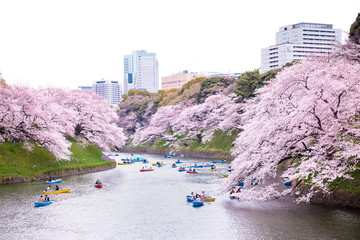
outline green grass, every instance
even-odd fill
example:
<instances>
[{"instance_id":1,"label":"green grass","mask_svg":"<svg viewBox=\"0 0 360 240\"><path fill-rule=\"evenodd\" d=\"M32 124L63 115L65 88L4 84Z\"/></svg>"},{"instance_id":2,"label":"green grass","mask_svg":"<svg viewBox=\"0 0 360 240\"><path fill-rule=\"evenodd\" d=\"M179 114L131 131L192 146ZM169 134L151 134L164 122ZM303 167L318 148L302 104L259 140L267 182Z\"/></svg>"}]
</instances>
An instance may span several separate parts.
<instances>
[{"instance_id":1,"label":"green grass","mask_svg":"<svg viewBox=\"0 0 360 240\"><path fill-rule=\"evenodd\" d=\"M344 191L347 193L360 194L360 169L358 169L349 173L350 175L353 179L351 179L339 178L334 181L330 183L330 188L335 191ZM358 162L357 167L360 167L360 163L359 164Z\"/></svg>"},{"instance_id":2,"label":"green grass","mask_svg":"<svg viewBox=\"0 0 360 240\"><path fill-rule=\"evenodd\" d=\"M220 130L216 130L211 141L204 143L200 143L196 141L192 141L190 145L185 149L183 150L187 150L201 152L223 153L227 154L231 151L232 145L235 140L237 136L239 131L238 130L234 130L230 132L226 131L224 132Z\"/></svg>"},{"instance_id":3,"label":"green grass","mask_svg":"<svg viewBox=\"0 0 360 240\"><path fill-rule=\"evenodd\" d=\"M101 158L103 154L97 147L90 145L84 147L78 144L74 141L72 141L72 146L69 150L73 153L70 161L61 160L59 161L55 159L54 155L53 155L45 149L36 147L31 152L24 149L22 143L14 143L6 142L0 146L0 179L10 179L15 176L19 176L23 178L31 179L40 176L56 173L60 173L64 171L75 169L80 170L87 168L102 166L108 166L114 164L111 162L105 161Z\"/></svg>"}]
</instances>

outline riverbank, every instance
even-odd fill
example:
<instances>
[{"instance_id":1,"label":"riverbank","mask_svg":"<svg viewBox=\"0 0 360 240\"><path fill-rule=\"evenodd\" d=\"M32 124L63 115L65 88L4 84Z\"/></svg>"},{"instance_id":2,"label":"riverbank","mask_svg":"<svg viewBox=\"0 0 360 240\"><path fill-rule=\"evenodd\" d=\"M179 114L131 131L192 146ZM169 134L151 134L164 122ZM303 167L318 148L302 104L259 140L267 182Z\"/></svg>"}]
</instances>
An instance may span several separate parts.
<instances>
[{"instance_id":1,"label":"riverbank","mask_svg":"<svg viewBox=\"0 0 360 240\"><path fill-rule=\"evenodd\" d=\"M153 154L164 155L170 153L175 153L177 157L181 155L185 155L188 157L208 158L211 159L220 159L233 160L233 158L230 154L222 153L202 152L191 151L173 150L164 149L146 148L125 147L120 149L121 152L132 153L144 153Z\"/></svg>"},{"instance_id":2,"label":"riverbank","mask_svg":"<svg viewBox=\"0 0 360 240\"><path fill-rule=\"evenodd\" d=\"M116 162L112 161L106 161L102 158L103 154L96 146L89 144L85 145L72 141L72 145L70 149L72 153L70 160L56 160L55 156L50 153L45 149L34 146L32 151L25 150L22 143L14 143L6 142L0 145L0 184L15 183L40 180L48 178L50 176L57 177L87 173L106 170L116 167Z\"/></svg>"}]
</instances>

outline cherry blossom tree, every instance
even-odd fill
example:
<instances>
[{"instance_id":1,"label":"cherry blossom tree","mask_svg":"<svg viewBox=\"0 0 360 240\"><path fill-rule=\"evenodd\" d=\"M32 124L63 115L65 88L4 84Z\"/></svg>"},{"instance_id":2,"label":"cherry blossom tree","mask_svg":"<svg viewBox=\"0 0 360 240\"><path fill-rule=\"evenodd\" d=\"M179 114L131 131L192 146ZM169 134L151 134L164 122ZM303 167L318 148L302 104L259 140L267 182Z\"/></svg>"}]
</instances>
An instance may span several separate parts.
<instances>
[{"instance_id":1,"label":"cherry blossom tree","mask_svg":"<svg viewBox=\"0 0 360 240\"><path fill-rule=\"evenodd\" d=\"M37 90L27 87L0 85L0 96L2 100L0 103L0 143L6 141L12 141L23 142L25 147L31 151L32 144L43 147L55 155L57 159L69 159L70 153L69 148L71 144L66 138L66 136L83 138L96 145L106 151L110 150L110 147L120 146L125 143L125 137L122 130L113 123L116 119L115 111L99 96L75 90L51 89L45 89Z\"/></svg>"},{"instance_id":2,"label":"cherry blossom tree","mask_svg":"<svg viewBox=\"0 0 360 240\"><path fill-rule=\"evenodd\" d=\"M17 141L24 142L26 148L31 149L29 142L41 147L45 147L59 159L66 159L70 153L69 149L70 144L65 138L61 131L61 127L54 119L54 115L61 116L61 109L58 105L50 103L47 98L38 91L27 87L20 87L0 86L0 95L2 100L0 104L0 141L4 142L6 138L9 141Z\"/></svg>"},{"instance_id":3,"label":"cherry blossom tree","mask_svg":"<svg viewBox=\"0 0 360 240\"><path fill-rule=\"evenodd\" d=\"M82 137L105 151L110 151L112 147L119 147L125 144L126 137L125 136L122 129L116 126L115 121L118 119L114 109L112 109L106 100L102 97L92 92L85 92L77 90L51 89L45 89L47 94L53 97L53 101L57 102L62 107L66 110L66 115L67 117L63 123L64 129L67 129L66 134L73 137Z\"/></svg>"},{"instance_id":4,"label":"cherry blossom tree","mask_svg":"<svg viewBox=\"0 0 360 240\"><path fill-rule=\"evenodd\" d=\"M183 104L179 104L174 106L165 106L158 109L151 119L149 125L137 130L134 136L134 145L153 140L155 137L160 137L172 143L176 144L177 139L173 135L186 135L187 138L201 142L205 142L211 139L216 129L224 131L231 130L240 124L239 106L241 106L233 101L236 99L235 95L226 96L218 94L207 98L204 103L196 105L187 106Z\"/></svg>"},{"instance_id":5,"label":"cherry blossom tree","mask_svg":"<svg viewBox=\"0 0 360 240\"><path fill-rule=\"evenodd\" d=\"M242 191L241 197L245 199L262 198L256 193L263 192L264 199L271 196L278 197L283 194L288 194L289 190L283 191L274 184L270 184L270 180L277 175L278 164L286 158L293 159L290 167L281 175L298 184L306 180L309 184L309 191L297 200L309 202L314 193L320 191L326 194L329 193L329 183L340 177L349 177L347 173L355 169L359 158L360 146L357 142L360 138L359 118L360 96L360 64L343 57L332 57L330 58L315 58L306 60L282 71L266 86L258 91L258 96L244 105L242 132L237 139L232 153L237 157L232 163L234 170L225 184L227 188L237 183L240 177L246 177L248 182L255 178L265 183L261 186ZM295 194L299 192L294 189Z\"/></svg>"}]
</instances>

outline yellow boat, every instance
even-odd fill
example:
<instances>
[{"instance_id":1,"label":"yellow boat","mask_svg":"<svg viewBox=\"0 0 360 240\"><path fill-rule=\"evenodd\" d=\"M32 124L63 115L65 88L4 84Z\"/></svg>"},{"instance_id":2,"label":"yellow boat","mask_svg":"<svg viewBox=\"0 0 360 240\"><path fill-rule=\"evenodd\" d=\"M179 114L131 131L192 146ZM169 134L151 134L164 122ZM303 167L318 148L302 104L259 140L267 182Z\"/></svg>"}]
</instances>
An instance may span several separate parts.
<instances>
[{"instance_id":1,"label":"yellow boat","mask_svg":"<svg viewBox=\"0 0 360 240\"><path fill-rule=\"evenodd\" d=\"M58 190L48 191L44 191L43 194L53 194L66 193L70 193L70 189L64 189L62 190Z\"/></svg>"},{"instance_id":2,"label":"yellow boat","mask_svg":"<svg viewBox=\"0 0 360 240\"><path fill-rule=\"evenodd\" d=\"M157 164L156 163L152 163L152 166L157 166Z\"/></svg>"},{"instance_id":3,"label":"yellow boat","mask_svg":"<svg viewBox=\"0 0 360 240\"><path fill-rule=\"evenodd\" d=\"M229 175L225 175L224 173L223 178L228 178Z\"/></svg>"},{"instance_id":4,"label":"yellow boat","mask_svg":"<svg viewBox=\"0 0 360 240\"><path fill-rule=\"evenodd\" d=\"M215 198L208 197L201 199L206 202L214 202L215 200Z\"/></svg>"},{"instance_id":5,"label":"yellow boat","mask_svg":"<svg viewBox=\"0 0 360 240\"><path fill-rule=\"evenodd\" d=\"M131 163L118 163L118 165L131 165Z\"/></svg>"},{"instance_id":6,"label":"yellow boat","mask_svg":"<svg viewBox=\"0 0 360 240\"><path fill-rule=\"evenodd\" d=\"M216 169L211 169L211 171L216 171Z\"/></svg>"}]
</instances>

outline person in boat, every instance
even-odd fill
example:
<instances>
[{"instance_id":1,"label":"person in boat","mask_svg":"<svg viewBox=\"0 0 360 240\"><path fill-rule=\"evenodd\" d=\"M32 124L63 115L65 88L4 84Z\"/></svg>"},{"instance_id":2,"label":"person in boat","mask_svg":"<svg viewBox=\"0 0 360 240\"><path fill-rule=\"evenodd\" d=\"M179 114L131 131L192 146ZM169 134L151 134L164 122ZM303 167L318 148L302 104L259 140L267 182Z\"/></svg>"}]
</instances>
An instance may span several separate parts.
<instances>
[{"instance_id":1,"label":"person in boat","mask_svg":"<svg viewBox=\"0 0 360 240\"><path fill-rule=\"evenodd\" d=\"M46 191L50 191L51 190L50 186L47 186Z\"/></svg>"},{"instance_id":2,"label":"person in boat","mask_svg":"<svg viewBox=\"0 0 360 240\"><path fill-rule=\"evenodd\" d=\"M149 169L152 170L152 169L151 165Z\"/></svg>"},{"instance_id":3,"label":"person in boat","mask_svg":"<svg viewBox=\"0 0 360 240\"><path fill-rule=\"evenodd\" d=\"M241 193L241 191L239 187L236 192L237 193Z\"/></svg>"},{"instance_id":4,"label":"person in boat","mask_svg":"<svg viewBox=\"0 0 360 240\"><path fill-rule=\"evenodd\" d=\"M50 176L48 180L50 183L52 181L52 177Z\"/></svg>"},{"instance_id":5,"label":"person in boat","mask_svg":"<svg viewBox=\"0 0 360 240\"><path fill-rule=\"evenodd\" d=\"M50 201L48 195L45 195L44 200L46 202Z\"/></svg>"},{"instance_id":6,"label":"person in boat","mask_svg":"<svg viewBox=\"0 0 360 240\"><path fill-rule=\"evenodd\" d=\"M232 194L236 192L232 189L230 192L230 194Z\"/></svg>"},{"instance_id":7,"label":"person in boat","mask_svg":"<svg viewBox=\"0 0 360 240\"><path fill-rule=\"evenodd\" d=\"M42 195L41 195L38 201L39 202L44 202L44 199Z\"/></svg>"},{"instance_id":8,"label":"person in boat","mask_svg":"<svg viewBox=\"0 0 360 240\"><path fill-rule=\"evenodd\" d=\"M58 191L59 189L58 185L55 186L55 191Z\"/></svg>"},{"instance_id":9,"label":"person in boat","mask_svg":"<svg viewBox=\"0 0 360 240\"><path fill-rule=\"evenodd\" d=\"M144 170L144 167L142 167L142 170Z\"/></svg>"},{"instance_id":10,"label":"person in boat","mask_svg":"<svg viewBox=\"0 0 360 240\"><path fill-rule=\"evenodd\" d=\"M206 191L202 191L202 195L201 198L205 198L206 197L205 192Z\"/></svg>"},{"instance_id":11,"label":"person in boat","mask_svg":"<svg viewBox=\"0 0 360 240\"><path fill-rule=\"evenodd\" d=\"M196 172L195 168L191 171Z\"/></svg>"},{"instance_id":12,"label":"person in boat","mask_svg":"<svg viewBox=\"0 0 360 240\"><path fill-rule=\"evenodd\" d=\"M98 179L95 184L101 184L100 180Z\"/></svg>"}]
</instances>

